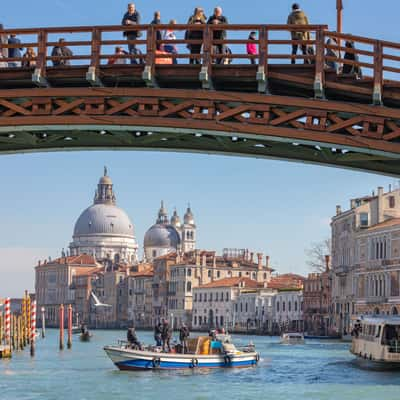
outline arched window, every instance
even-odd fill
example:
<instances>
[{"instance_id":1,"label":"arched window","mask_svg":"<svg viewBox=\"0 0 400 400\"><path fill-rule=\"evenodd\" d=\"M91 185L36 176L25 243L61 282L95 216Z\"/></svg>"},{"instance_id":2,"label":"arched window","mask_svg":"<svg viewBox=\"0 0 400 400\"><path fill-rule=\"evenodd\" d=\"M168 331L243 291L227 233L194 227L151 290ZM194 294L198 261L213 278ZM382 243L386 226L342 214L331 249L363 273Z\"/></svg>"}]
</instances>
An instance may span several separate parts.
<instances>
[{"instance_id":1,"label":"arched window","mask_svg":"<svg viewBox=\"0 0 400 400\"><path fill-rule=\"evenodd\" d=\"M191 268L188 268L187 271L187 276L191 277L190 276L192 275L192 271Z\"/></svg>"},{"instance_id":2,"label":"arched window","mask_svg":"<svg viewBox=\"0 0 400 400\"><path fill-rule=\"evenodd\" d=\"M284 301L283 301L282 306L282 310L284 313L286 309L286 305Z\"/></svg>"},{"instance_id":3,"label":"arched window","mask_svg":"<svg viewBox=\"0 0 400 400\"><path fill-rule=\"evenodd\" d=\"M191 292L192 288L192 284L189 280L189 282L187 282L187 292Z\"/></svg>"},{"instance_id":4,"label":"arched window","mask_svg":"<svg viewBox=\"0 0 400 400\"><path fill-rule=\"evenodd\" d=\"M240 303L240 312L243 312L243 305L244 304Z\"/></svg>"},{"instance_id":5,"label":"arched window","mask_svg":"<svg viewBox=\"0 0 400 400\"><path fill-rule=\"evenodd\" d=\"M208 270L208 276L210 279L212 275L212 271L210 270Z\"/></svg>"},{"instance_id":6,"label":"arched window","mask_svg":"<svg viewBox=\"0 0 400 400\"><path fill-rule=\"evenodd\" d=\"M245 303L245 311L247 314L248 310L248 303Z\"/></svg>"},{"instance_id":7,"label":"arched window","mask_svg":"<svg viewBox=\"0 0 400 400\"><path fill-rule=\"evenodd\" d=\"M280 305L278 300L278 302L276 304L276 308L278 313L279 311Z\"/></svg>"},{"instance_id":8,"label":"arched window","mask_svg":"<svg viewBox=\"0 0 400 400\"><path fill-rule=\"evenodd\" d=\"M288 304L288 311L291 312L291 301L289 301Z\"/></svg>"},{"instance_id":9,"label":"arched window","mask_svg":"<svg viewBox=\"0 0 400 400\"><path fill-rule=\"evenodd\" d=\"M296 313L298 310L298 304L296 300L294 304L295 310Z\"/></svg>"}]
</instances>

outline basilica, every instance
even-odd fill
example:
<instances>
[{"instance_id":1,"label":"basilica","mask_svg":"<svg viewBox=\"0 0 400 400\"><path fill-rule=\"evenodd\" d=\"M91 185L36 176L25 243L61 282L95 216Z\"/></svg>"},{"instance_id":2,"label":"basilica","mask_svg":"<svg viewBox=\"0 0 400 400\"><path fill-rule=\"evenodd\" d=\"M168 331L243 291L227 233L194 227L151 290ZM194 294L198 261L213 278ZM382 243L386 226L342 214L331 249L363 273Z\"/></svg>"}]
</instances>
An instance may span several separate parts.
<instances>
[{"instance_id":1,"label":"basilica","mask_svg":"<svg viewBox=\"0 0 400 400\"><path fill-rule=\"evenodd\" d=\"M132 221L124 210L118 207L112 181L108 175L107 168L104 168L104 175L100 178L94 198L93 204L82 212L74 226L73 239L69 246L71 257L85 254L94 256L98 260L110 259L115 262L120 262L134 265L139 262L138 245ZM161 205L155 224L149 228L144 237L144 248L143 261L151 262L156 258L174 252L187 252L196 249L196 226L191 208L188 206L182 222L176 210L169 220L163 201Z\"/></svg>"}]
</instances>

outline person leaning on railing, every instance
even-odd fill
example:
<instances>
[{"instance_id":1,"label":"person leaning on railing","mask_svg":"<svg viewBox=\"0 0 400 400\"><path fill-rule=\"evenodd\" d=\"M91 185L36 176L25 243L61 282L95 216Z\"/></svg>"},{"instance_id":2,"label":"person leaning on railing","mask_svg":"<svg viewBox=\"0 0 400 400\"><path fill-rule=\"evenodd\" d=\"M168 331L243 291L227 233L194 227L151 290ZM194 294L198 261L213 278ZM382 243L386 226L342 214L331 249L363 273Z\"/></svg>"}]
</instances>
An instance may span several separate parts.
<instances>
[{"instance_id":1,"label":"person leaning on railing","mask_svg":"<svg viewBox=\"0 0 400 400\"><path fill-rule=\"evenodd\" d=\"M53 49L51 55L53 57L64 57L60 59L53 60L53 65L56 66L70 65L71 63L70 59L67 57L72 57L73 53L71 49L70 49L64 44L65 40L66 39L60 38L58 44Z\"/></svg>"},{"instance_id":2,"label":"person leaning on railing","mask_svg":"<svg viewBox=\"0 0 400 400\"><path fill-rule=\"evenodd\" d=\"M207 23L210 24L228 24L228 20L222 13L222 8L217 6L214 10L214 14L209 18ZM213 33L213 39L216 40L226 40L227 36L227 35L226 31L221 29L222 30L214 30ZM214 47L216 50L216 54L220 54L221 55L225 53L225 44L215 44ZM217 64L222 64L223 62L223 58L219 58L218 60L217 58Z\"/></svg>"},{"instance_id":3,"label":"person leaning on railing","mask_svg":"<svg viewBox=\"0 0 400 400\"><path fill-rule=\"evenodd\" d=\"M35 67L36 65L36 54L33 48L32 47L28 47L25 53L22 58L22 67L28 67L26 68Z\"/></svg>"},{"instance_id":4,"label":"person leaning on railing","mask_svg":"<svg viewBox=\"0 0 400 400\"><path fill-rule=\"evenodd\" d=\"M200 55L201 53L202 44L203 36L204 33L202 29L197 30L193 29L195 30L190 30L186 36L188 40L195 40L199 42L199 43L189 45L190 53L192 55ZM192 23L190 24L197 25L204 25L203 19L199 18L198 19L194 19ZM200 60L198 59L190 58L190 64L200 64Z\"/></svg>"},{"instance_id":5,"label":"person leaning on railing","mask_svg":"<svg viewBox=\"0 0 400 400\"><path fill-rule=\"evenodd\" d=\"M164 32L163 36L163 40L168 41L175 41L176 39L176 35L174 30L170 28L169 28ZM170 54L178 54L177 48L175 44L171 43L172 44L164 43L164 51ZM172 19L174 20L170 20L169 25L176 25L176 20ZM178 64L178 60L174 57L172 63L174 64Z\"/></svg>"},{"instance_id":6,"label":"person leaning on railing","mask_svg":"<svg viewBox=\"0 0 400 400\"><path fill-rule=\"evenodd\" d=\"M136 9L135 3L129 3L128 6L128 11L124 15L122 21L122 25L126 26L139 25L140 23L140 13ZM125 37L126 35L127 40L137 40L141 35L141 31L127 31L123 33ZM136 44L128 44L129 54L137 55ZM137 60L133 58L131 60L131 64L136 64Z\"/></svg>"},{"instance_id":7,"label":"person leaning on railing","mask_svg":"<svg viewBox=\"0 0 400 400\"><path fill-rule=\"evenodd\" d=\"M308 17L306 15L300 8L300 6L297 2L292 5L292 12L289 14L287 22L288 25L309 25ZM292 40L301 41L310 40L310 32L306 31L301 31L297 32L293 31L292 30L291 35ZM292 56L296 56L298 49L298 44L292 44ZM303 55L307 55L307 44L301 44L301 50ZM291 63L294 64L296 63L296 59L292 57Z\"/></svg>"},{"instance_id":8,"label":"person leaning on railing","mask_svg":"<svg viewBox=\"0 0 400 400\"><path fill-rule=\"evenodd\" d=\"M347 63L344 61L343 64L343 68L342 72L343 74L347 74L354 75L357 79L361 79L362 77L362 71L360 66L358 65ZM346 41L345 46L349 50L345 52L344 56L344 60L346 60L352 61L356 63L360 62L359 61L359 57L357 53L353 52L354 50L355 52L355 45L353 41Z\"/></svg>"},{"instance_id":9,"label":"person leaning on railing","mask_svg":"<svg viewBox=\"0 0 400 400\"><path fill-rule=\"evenodd\" d=\"M23 49L22 47L16 47L12 48L9 48L8 52L9 54L9 58L21 58ZM15 34L10 34L10 35L8 39L8 44L13 45L19 45L21 44L21 40L17 38ZM8 66L11 67L17 67L20 65L20 61L9 61Z\"/></svg>"}]
</instances>

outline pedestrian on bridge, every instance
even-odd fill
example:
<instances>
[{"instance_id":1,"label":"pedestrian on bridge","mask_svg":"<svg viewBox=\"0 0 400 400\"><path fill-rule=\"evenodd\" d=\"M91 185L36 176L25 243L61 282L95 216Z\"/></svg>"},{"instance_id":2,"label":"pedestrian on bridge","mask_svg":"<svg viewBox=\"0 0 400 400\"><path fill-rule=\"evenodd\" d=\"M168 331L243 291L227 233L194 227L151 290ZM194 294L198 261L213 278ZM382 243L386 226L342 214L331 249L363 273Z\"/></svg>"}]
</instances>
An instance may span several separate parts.
<instances>
[{"instance_id":1,"label":"pedestrian on bridge","mask_svg":"<svg viewBox=\"0 0 400 400\"><path fill-rule=\"evenodd\" d=\"M158 25L162 23L161 20L161 15L160 11L155 11L153 20L151 21L151 25ZM162 40L162 35L160 30L157 30L156 33L156 50L162 50L162 45L158 42Z\"/></svg>"},{"instance_id":2,"label":"pedestrian on bridge","mask_svg":"<svg viewBox=\"0 0 400 400\"><path fill-rule=\"evenodd\" d=\"M222 8L217 6L214 10L214 14L209 18L207 23L210 24L228 24L228 19L224 16L223 15ZM213 40L218 40L218 41L227 39L227 34L225 30L214 30L213 33ZM225 44L215 44L214 46L216 50L216 54L221 54L221 55L225 53ZM222 64L223 62L223 58L219 58L218 60L217 58L217 64Z\"/></svg>"},{"instance_id":3,"label":"pedestrian on bridge","mask_svg":"<svg viewBox=\"0 0 400 400\"><path fill-rule=\"evenodd\" d=\"M73 55L73 51L66 46L65 45L65 40L64 38L60 38L58 44L53 49L51 55L53 57L63 57L58 59L53 60L53 65L56 66L66 66L71 64L71 60L67 57L72 57Z\"/></svg>"},{"instance_id":4,"label":"pedestrian on bridge","mask_svg":"<svg viewBox=\"0 0 400 400\"><path fill-rule=\"evenodd\" d=\"M255 31L251 31L248 38L249 41L246 45L246 50L248 55L258 55L258 50L256 42L257 38L256 34L257 35ZM251 58L250 61L252 65L256 64L256 62L255 58Z\"/></svg>"},{"instance_id":5,"label":"pedestrian on bridge","mask_svg":"<svg viewBox=\"0 0 400 400\"><path fill-rule=\"evenodd\" d=\"M356 51L354 42L348 40L345 44L346 49L347 49L344 55L344 59L356 63L360 62L359 61L359 57ZM359 65L343 62L343 68L342 73L345 74L349 74L354 75L357 79L361 79L362 77L362 71L360 66Z\"/></svg>"},{"instance_id":6,"label":"pedestrian on bridge","mask_svg":"<svg viewBox=\"0 0 400 400\"><path fill-rule=\"evenodd\" d=\"M33 47L28 47L25 53L22 58L22 67L30 68L36 66L36 54Z\"/></svg>"},{"instance_id":7,"label":"pedestrian on bridge","mask_svg":"<svg viewBox=\"0 0 400 400\"><path fill-rule=\"evenodd\" d=\"M124 15L122 21L122 25L129 26L139 25L141 17L139 12L138 12L134 3L129 3L127 12ZM129 41L133 40L137 40L137 38L141 37L141 31L127 31L123 33L125 37L126 36ZM135 55L138 53L135 44L128 44L129 54ZM137 64L137 60L134 58L131 59L131 64Z\"/></svg>"},{"instance_id":8,"label":"pedestrian on bridge","mask_svg":"<svg viewBox=\"0 0 400 400\"><path fill-rule=\"evenodd\" d=\"M170 28L165 31L163 35L163 39L166 41L173 41L177 40L175 32L172 28ZM173 44L164 43L164 51L171 54L178 54L177 45ZM169 25L175 25L177 24L176 20L172 19L171 21L170 19ZM178 64L178 60L175 58L173 58L173 64Z\"/></svg>"},{"instance_id":9,"label":"pedestrian on bridge","mask_svg":"<svg viewBox=\"0 0 400 400\"><path fill-rule=\"evenodd\" d=\"M5 48L1 45L5 44L8 44L8 38L6 34L0 33L0 52L3 58L7 58L8 56L8 48ZM4 29L4 28L3 24L0 24L0 31L3 31Z\"/></svg>"},{"instance_id":10,"label":"pedestrian on bridge","mask_svg":"<svg viewBox=\"0 0 400 400\"><path fill-rule=\"evenodd\" d=\"M9 58L22 58L22 54L23 48L21 47L8 48ZM21 40L17 38L15 34L11 34L9 38L8 39L8 44L13 45L19 45L21 44ZM20 66L20 61L12 61L8 63L9 68L10 67L16 67Z\"/></svg>"},{"instance_id":11,"label":"pedestrian on bridge","mask_svg":"<svg viewBox=\"0 0 400 400\"><path fill-rule=\"evenodd\" d=\"M306 15L300 8L300 6L297 2L292 5L292 11L288 17L287 24L290 25L309 25L308 17ZM310 32L306 31L292 31L291 36L292 40L299 41L303 41L310 40ZM292 56L295 56L297 53L299 45L294 43L292 46ZM301 50L303 55L307 55L307 44L301 44ZM296 59L292 57L291 63L294 64L296 63Z\"/></svg>"}]
</instances>

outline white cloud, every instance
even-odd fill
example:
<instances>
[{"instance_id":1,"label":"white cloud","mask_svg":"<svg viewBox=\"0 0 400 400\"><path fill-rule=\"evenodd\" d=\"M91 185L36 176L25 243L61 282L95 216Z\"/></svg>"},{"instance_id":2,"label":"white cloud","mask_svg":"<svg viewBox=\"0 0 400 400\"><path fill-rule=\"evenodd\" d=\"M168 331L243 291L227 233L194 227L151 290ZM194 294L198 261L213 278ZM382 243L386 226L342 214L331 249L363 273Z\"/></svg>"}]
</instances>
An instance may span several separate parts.
<instances>
[{"instance_id":1,"label":"white cloud","mask_svg":"<svg viewBox=\"0 0 400 400\"><path fill-rule=\"evenodd\" d=\"M11 248L0 248L0 297L22 297L24 290L34 291L34 286L35 272L34 268L38 261L46 258L50 255L58 254L58 251L54 249L36 248L21 248L17 247Z\"/></svg>"}]
</instances>

